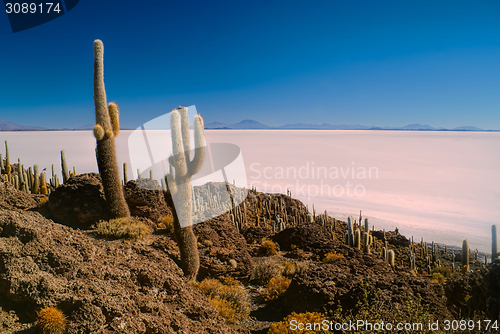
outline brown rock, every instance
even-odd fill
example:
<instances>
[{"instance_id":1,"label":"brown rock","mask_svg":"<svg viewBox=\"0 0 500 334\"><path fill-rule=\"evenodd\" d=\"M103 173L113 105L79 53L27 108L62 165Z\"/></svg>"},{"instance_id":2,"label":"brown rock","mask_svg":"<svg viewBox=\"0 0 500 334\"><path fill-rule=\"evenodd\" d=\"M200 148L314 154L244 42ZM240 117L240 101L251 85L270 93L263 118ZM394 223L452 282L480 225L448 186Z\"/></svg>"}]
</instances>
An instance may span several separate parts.
<instances>
[{"instance_id":1,"label":"brown rock","mask_svg":"<svg viewBox=\"0 0 500 334\"><path fill-rule=\"evenodd\" d=\"M450 318L450 314L446 307L446 299L442 285L429 282L427 278L412 274L408 269L398 268L393 268L385 261L377 256L364 254L358 250L339 243L334 243L336 253L344 253L346 249L350 250L349 255L335 260L330 263L319 263L311 265L305 270L294 277L283 298L283 307L289 312L310 312L315 311L322 312L335 310L339 302L344 310L353 310L357 302L361 300L366 291L370 297L379 289L377 300L371 301L379 305L392 305L395 309L399 305L404 305L406 297L412 298L418 295L422 297L421 304L429 306L429 312L441 319Z\"/></svg>"},{"instance_id":2,"label":"brown rock","mask_svg":"<svg viewBox=\"0 0 500 334\"><path fill-rule=\"evenodd\" d=\"M137 180L132 180L127 183L124 190L125 192L125 198L129 207L131 215L133 216L149 218L156 223L160 222L163 217L172 213L166 205L163 194L157 181L148 179L139 179Z\"/></svg>"},{"instance_id":3,"label":"brown rock","mask_svg":"<svg viewBox=\"0 0 500 334\"><path fill-rule=\"evenodd\" d=\"M31 209L37 206L37 202L34 196L21 191L16 190L13 185L8 182L5 182L1 176L0 179L0 208L4 209L13 210L22 210Z\"/></svg>"},{"instance_id":4,"label":"brown rock","mask_svg":"<svg viewBox=\"0 0 500 334\"><path fill-rule=\"evenodd\" d=\"M250 275L253 265L245 240L232 223L229 222L225 214L194 226L194 230L199 242L203 245L209 245L200 249L200 268L198 278L201 279L208 276L231 275L237 277L242 277Z\"/></svg>"},{"instance_id":5,"label":"brown rock","mask_svg":"<svg viewBox=\"0 0 500 334\"><path fill-rule=\"evenodd\" d=\"M43 307L55 306L61 309L68 319L67 334L92 333L237 333L226 325L223 319L217 316L217 311L210 306L206 297L184 279L181 269L162 252L140 243L132 243L120 240L112 241L99 240L88 236L89 232L84 232L54 223L35 212L19 212L0 210L0 306L7 311L14 311L25 327L28 322L32 327L36 319L36 312ZM12 333L22 326L11 328L1 328L2 332ZM16 322L3 322L10 326Z\"/></svg>"},{"instance_id":6,"label":"brown rock","mask_svg":"<svg viewBox=\"0 0 500 334\"><path fill-rule=\"evenodd\" d=\"M83 226L92 224L102 220L108 220L109 216L102 185L100 175L96 173L79 174L72 177L65 183L61 185L50 194L49 199L49 206L55 221L71 226Z\"/></svg>"}]
</instances>

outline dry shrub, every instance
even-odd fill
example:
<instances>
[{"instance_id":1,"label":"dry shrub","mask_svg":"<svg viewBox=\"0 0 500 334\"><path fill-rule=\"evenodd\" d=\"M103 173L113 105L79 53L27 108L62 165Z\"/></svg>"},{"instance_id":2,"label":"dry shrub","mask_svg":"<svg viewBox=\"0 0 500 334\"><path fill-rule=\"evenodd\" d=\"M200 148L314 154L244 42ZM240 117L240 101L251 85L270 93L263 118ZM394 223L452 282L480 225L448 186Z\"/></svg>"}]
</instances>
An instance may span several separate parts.
<instances>
[{"instance_id":1,"label":"dry shrub","mask_svg":"<svg viewBox=\"0 0 500 334\"><path fill-rule=\"evenodd\" d=\"M287 289L291 282L291 279L288 278L283 276L278 276L280 277L275 277L271 278L269 282L267 283L265 292L263 294L263 299L266 301L274 300L280 297Z\"/></svg>"},{"instance_id":2,"label":"dry shrub","mask_svg":"<svg viewBox=\"0 0 500 334\"><path fill-rule=\"evenodd\" d=\"M173 225L174 220L172 215L167 215L163 217L162 217L161 221L158 226L159 227L165 230L165 233L169 234L173 233L174 229L174 223Z\"/></svg>"},{"instance_id":3,"label":"dry shrub","mask_svg":"<svg viewBox=\"0 0 500 334\"><path fill-rule=\"evenodd\" d=\"M317 325L315 329L313 324L320 324L327 319L324 315L316 312L297 313L293 312L280 322L272 324L269 329L268 334L289 334L300 333L304 334L325 333L332 333L329 331L321 331L321 326ZM304 324L305 330L292 330L293 327L291 325L292 320L295 320L297 325L300 323ZM307 330L306 324L311 324L312 328Z\"/></svg>"},{"instance_id":4,"label":"dry shrub","mask_svg":"<svg viewBox=\"0 0 500 334\"><path fill-rule=\"evenodd\" d=\"M258 258L254 259L254 265L252 273L250 277L251 281L263 286L267 284L273 277L285 276L290 278L308 268L308 263L304 261L299 261L289 262L278 256L272 256L270 257L266 257Z\"/></svg>"},{"instance_id":5,"label":"dry shrub","mask_svg":"<svg viewBox=\"0 0 500 334\"><path fill-rule=\"evenodd\" d=\"M279 276L282 274L282 270L280 258L276 257L268 257L264 258L255 259L254 263L254 267L251 276L251 280L261 285L267 284L271 278Z\"/></svg>"},{"instance_id":6,"label":"dry shrub","mask_svg":"<svg viewBox=\"0 0 500 334\"><path fill-rule=\"evenodd\" d=\"M344 258L344 255L340 253L332 252L328 253L327 253L322 261L324 263L330 263L338 259Z\"/></svg>"},{"instance_id":7,"label":"dry shrub","mask_svg":"<svg viewBox=\"0 0 500 334\"><path fill-rule=\"evenodd\" d=\"M247 291L238 281L232 278L226 278L223 283L216 279L207 279L195 284L209 299L212 306L217 309L220 315L225 318L228 323L232 324L236 324L246 319L250 313L249 304L250 299Z\"/></svg>"},{"instance_id":8,"label":"dry shrub","mask_svg":"<svg viewBox=\"0 0 500 334\"><path fill-rule=\"evenodd\" d=\"M260 247L259 252L261 255L266 256L276 255L277 253L277 244L269 240L263 240Z\"/></svg>"},{"instance_id":9,"label":"dry shrub","mask_svg":"<svg viewBox=\"0 0 500 334\"><path fill-rule=\"evenodd\" d=\"M288 277L293 277L295 274L297 269L296 264L286 261L285 262L283 265L283 268L282 275Z\"/></svg>"},{"instance_id":10,"label":"dry shrub","mask_svg":"<svg viewBox=\"0 0 500 334\"><path fill-rule=\"evenodd\" d=\"M140 221L130 217L123 218L112 219L108 221L101 221L97 224L96 228L96 232L100 235L104 237L115 239L123 238L136 240L141 239L147 236L151 233L150 227L144 223Z\"/></svg>"},{"instance_id":11,"label":"dry shrub","mask_svg":"<svg viewBox=\"0 0 500 334\"><path fill-rule=\"evenodd\" d=\"M446 279L445 278L442 274L438 272L433 272L435 273L432 273L431 281L435 282L436 283L441 283L441 284L445 283Z\"/></svg>"}]
</instances>

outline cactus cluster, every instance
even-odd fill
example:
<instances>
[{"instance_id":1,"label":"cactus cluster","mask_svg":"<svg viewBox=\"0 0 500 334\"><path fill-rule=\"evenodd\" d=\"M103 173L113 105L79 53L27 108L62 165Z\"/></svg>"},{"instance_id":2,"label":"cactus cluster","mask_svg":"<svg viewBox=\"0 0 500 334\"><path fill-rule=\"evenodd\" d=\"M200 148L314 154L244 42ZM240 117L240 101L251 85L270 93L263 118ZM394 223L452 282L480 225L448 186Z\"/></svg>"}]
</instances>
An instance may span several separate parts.
<instances>
[{"instance_id":1,"label":"cactus cluster","mask_svg":"<svg viewBox=\"0 0 500 334\"><path fill-rule=\"evenodd\" d=\"M371 254L371 246L373 242L373 237L369 230L369 225L368 218L365 218L363 229L358 223L357 225L355 220L353 225L353 218L348 216L347 223L347 228L344 235L344 242L345 244L356 248L362 250L367 254ZM360 219L362 219L361 212L360 210ZM386 256L383 257L386 258Z\"/></svg>"},{"instance_id":2,"label":"cactus cluster","mask_svg":"<svg viewBox=\"0 0 500 334\"><path fill-rule=\"evenodd\" d=\"M9 150L7 141L5 141L5 147L6 151L5 160L0 153L0 170L1 172L0 177L2 177L5 182L12 184L15 189L30 194L49 194L59 186L60 184L58 176L54 170L54 165L52 165L52 174L47 183L47 177L45 171L40 172L38 164L36 164L32 167L25 168L19 158L16 164L10 164ZM62 164L63 168L63 175L64 173L64 169L67 169L66 161L64 157L64 151L61 151Z\"/></svg>"}]
</instances>

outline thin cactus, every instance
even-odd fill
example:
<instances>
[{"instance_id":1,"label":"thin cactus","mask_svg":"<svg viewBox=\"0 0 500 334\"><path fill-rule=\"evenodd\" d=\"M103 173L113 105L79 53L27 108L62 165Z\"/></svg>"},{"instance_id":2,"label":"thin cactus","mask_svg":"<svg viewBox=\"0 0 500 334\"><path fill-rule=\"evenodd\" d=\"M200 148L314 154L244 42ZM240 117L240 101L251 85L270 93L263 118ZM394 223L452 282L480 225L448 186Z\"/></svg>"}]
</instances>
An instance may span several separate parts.
<instances>
[{"instance_id":1,"label":"thin cactus","mask_svg":"<svg viewBox=\"0 0 500 334\"><path fill-rule=\"evenodd\" d=\"M354 237L354 247L358 248L356 249L361 249L361 234L359 229L356 229Z\"/></svg>"},{"instance_id":2,"label":"thin cactus","mask_svg":"<svg viewBox=\"0 0 500 334\"><path fill-rule=\"evenodd\" d=\"M127 162L123 163L123 178L124 184L127 184L128 180L127 171L127 163L125 163Z\"/></svg>"},{"instance_id":3,"label":"thin cactus","mask_svg":"<svg viewBox=\"0 0 500 334\"><path fill-rule=\"evenodd\" d=\"M94 65L94 97L96 121L94 128L94 135L96 139L96 155L99 172L101 176L104 192L109 212L113 218L130 217L130 212L124 197L123 190L120 180L116 156L115 139L119 128L118 107L114 102L108 104L105 89L103 74L103 43L99 40L94 40L94 54L95 58Z\"/></svg>"},{"instance_id":4,"label":"thin cactus","mask_svg":"<svg viewBox=\"0 0 500 334\"><path fill-rule=\"evenodd\" d=\"M469 270L469 250L468 243L466 239L463 240L461 259L462 271L463 272L468 272Z\"/></svg>"},{"instance_id":5,"label":"thin cactus","mask_svg":"<svg viewBox=\"0 0 500 334\"><path fill-rule=\"evenodd\" d=\"M65 155L65 151L63 150L61 150L61 168L63 180L63 184L67 182L69 178L69 174L66 160Z\"/></svg>"},{"instance_id":6,"label":"thin cactus","mask_svg":"<svg viewBox=\"0 0 500 334\"><path fill-rule=\"evenodd\" d=\"M497 236L496 225L492 225L492 252L491 256L492 262L495 258L496 260L499 256L497 245Z\"/></svg>"},{"instance_id":7,"label":"thin cactus","mask_svg":"<svg viewBox=\"0 0 500 334\"><path fill-rule=\"evenodd\" d=\"M354 242L353 232L352 221L351 217L348 217L347 234L347 245L352 246L353 246Z\"/></svg>"},{"instance_id":8,"label":"thin cactus","mask_svg":"<svg viewBox=\"0 0 500 334\"><path fill-rule=\"evenodd\" d=\"M11 169L10 166L10 162L9 155L8 144L6 140L5 142L5 146L6 156L5 155L6 162L6 174L10 174Z\"/></svg>"},{"instance_id":9,"label":"thin cactus","mask_svg":"<svg viewBox=\"0 0 500 334\"><path fill-rule=\"evenodd\" d=\"M34 165L33 168L33 187L31 188L31 192L34 194L38 194L40 191L40 178L38 174L38 165Z\"/></svg>"}]
</instances>

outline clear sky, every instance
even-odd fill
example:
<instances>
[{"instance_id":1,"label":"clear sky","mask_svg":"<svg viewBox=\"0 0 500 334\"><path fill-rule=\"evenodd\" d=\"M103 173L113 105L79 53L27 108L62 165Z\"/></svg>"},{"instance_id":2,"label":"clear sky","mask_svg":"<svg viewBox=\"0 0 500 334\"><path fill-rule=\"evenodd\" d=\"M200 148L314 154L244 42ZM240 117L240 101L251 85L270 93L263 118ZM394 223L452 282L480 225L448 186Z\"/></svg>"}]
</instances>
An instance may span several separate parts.
<instances>
[{"instance_id":1,"label":"clear sky","mask_svg":"<svg viewBox=\"0 0 500 334\"><path fill-rule=\"evenodd\" d=\"M253 119L269 125L301 123L357 124L383 126L401 126L416 123L448 128L467 125L488 129L500 129L500 1L331 1L273 1L191 1L150 0L146 1L82 0L75 8L58 19L28 30L12 34L6 13L0 13L0 119L23 124L50 127L77 127L95 122L92 85L93 61L93 40L98 38L104 41L105 81L109 101L116 101L121 108L122 127L134 128L180 105L195 105L207 122L233 123L246 119Z\"/></svg>"}]
</instances>

